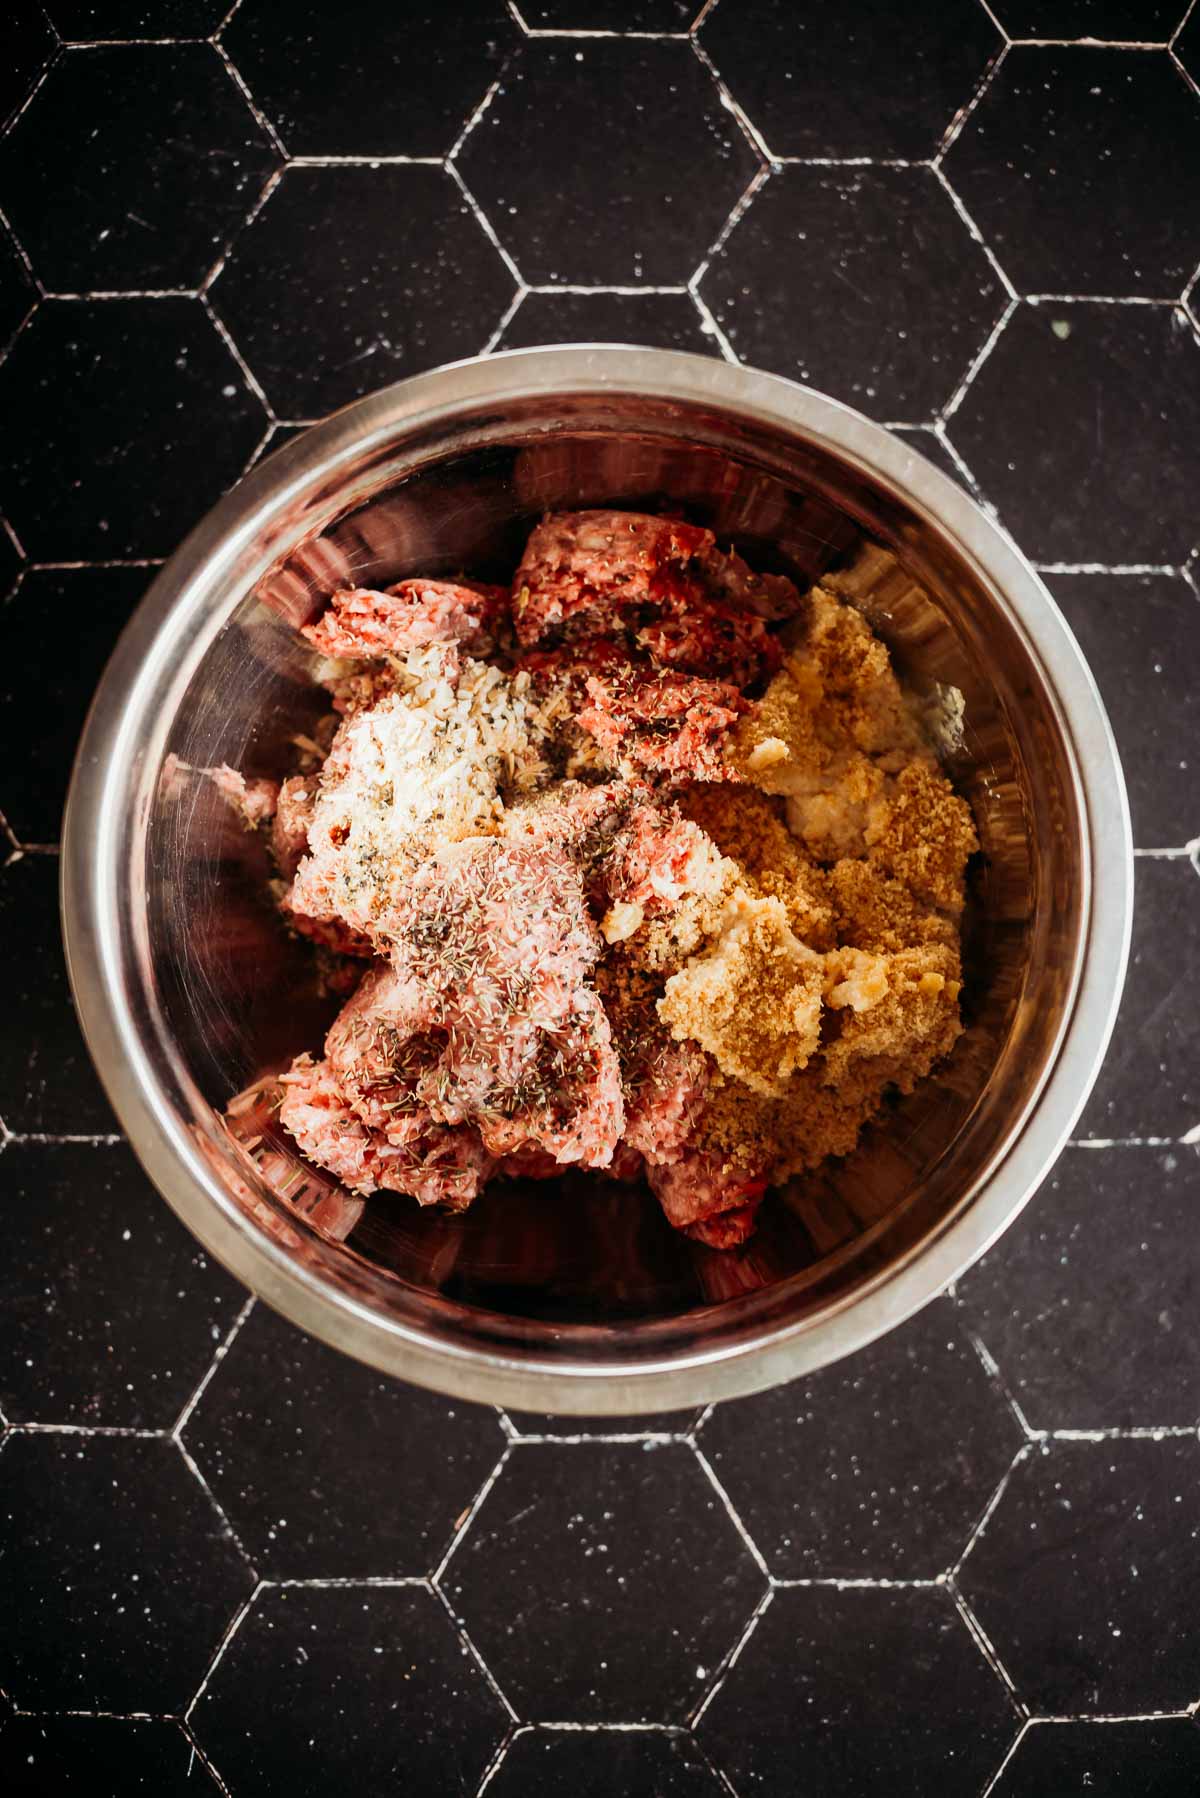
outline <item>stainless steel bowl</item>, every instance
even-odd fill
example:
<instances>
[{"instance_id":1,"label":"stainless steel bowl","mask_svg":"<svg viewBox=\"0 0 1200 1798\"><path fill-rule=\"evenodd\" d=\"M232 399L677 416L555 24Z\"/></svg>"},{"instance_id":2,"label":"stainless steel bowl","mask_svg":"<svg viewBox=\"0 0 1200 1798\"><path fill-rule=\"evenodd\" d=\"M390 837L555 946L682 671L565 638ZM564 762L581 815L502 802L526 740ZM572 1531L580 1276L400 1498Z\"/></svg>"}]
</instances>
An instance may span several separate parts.
<instances>
[{"instance_id":1,"label":"stainless steel bowl","mask_svg":"<svg viewBox=\"0 0 1200 1798\"><path fill-rule=\"evenodd\" d=\"M496 356L422 375L353 405L270 457L210 514L156 579L107 668L81 746L66 820L62 893L72 983L92 1053L131 1142L162 1193L205 1247L266 1300L317 1336L390 1373L468 1398L563 1412L608 1413L688 1405L763 1388L844 1355L910 1316L989 1246L1038 1186L1070 1132L1105 1050L1123 980L1131 915L1132 853L1122 775L1109 727L1085 663L1048 593L1004 533L954 484L904 443L836 402L783 380L682 353L586 346ZM278 1196L281 1174L306 1178L270 1117L255 1119L249 1154L218 1121L230 1095L318 1039L330 1013L304 956L262 901L262 852L205 783L179 778L180 765L278 770L286 741L323 710L297 629L347 577L375 585L414 571L510 571L528 524L548 507L677 501L759 561L809 578L843 557L862 533L893 550L916 585L872 619L913 683L961 689L967 730L952 771L973 802L985 850L969 907L967 1029L945 1071L894 1110L843 1163L768 1204L748 1252L722 1256L671 1233L648 1196L574 1182L498 1189L454 1219L381 1195L345 1244L298 1220Z\"/></svg>"}]
</instances>

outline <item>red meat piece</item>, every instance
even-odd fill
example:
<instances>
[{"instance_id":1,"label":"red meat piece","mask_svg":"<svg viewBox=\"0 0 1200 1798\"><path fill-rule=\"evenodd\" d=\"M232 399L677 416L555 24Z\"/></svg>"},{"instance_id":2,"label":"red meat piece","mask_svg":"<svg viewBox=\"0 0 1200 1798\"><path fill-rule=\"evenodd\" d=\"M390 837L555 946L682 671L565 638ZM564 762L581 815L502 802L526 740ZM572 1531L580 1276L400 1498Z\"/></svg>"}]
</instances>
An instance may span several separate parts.
<instances>
[{"instance_id":1,"label":"red meat piece","mask_svg":"<svg viewBox=\"0 0 1200 1798\"><path fill-rule=\"evenodd\" d=\"M389 654L402 655L414 648L433 643L461 643L469 649L485 652L493 646L495 629L508 609L508 594L504 588L466 581L453 582L410 578L383 591L359 588L343 589L333 594L326 611L318 622L303 627L302 634L319 652L334 658L374 658Z\"/></svg>"},{"instance_id":2,"label":"red meat piece","mask_svg":"<svg viewBox=\"0 0 1200 1798\"><path fill-rule=\"evenodd\" d=\"M295 775L284 780L279 790L271 834L271 846L277 866L284 879L291 880L308 849L308 829L315 801L318 776Z\"/></svg>"},{"instance_id":3,"label":"red meat piece","mask_svg":"<svg viewBox=\"0 0 1200 1798\"><path fill-rule=\"evenodd\" d=\"M742 688L777 670L783 660L782 646L760 617L746 609L735 610L698 599L677 608L638 629L634 639L656 664L694 674L722 676Z\"/></svg>"},{"instance_id":4,"label":"red meat piece","mask_svg":"<svg viewBox=\"0 0 1200 1798\"><path fill-rule=\"evenodd\" d=\"M713 1236L738 1231L735 1240L744 1240L753 1226L753 1215L766 1190L765 1172L755 1172L721 1160L711 1152L693 1148L669 1165L649 1166L647 1178L671 1225L713 1245ZM739 1212L751 1215L724 1223L720 1232L714 1228L715 1222Z\"/></svg>"},{"instance_id":5,"label":"red meat piece","mask_svg":"<svg viewBox=\"0 0 1200 1798\"><path fill-rule=\"evenodd\" d=\"M316 1062L303 1055L283 1077L284 1095L280 1109L280 1121L307 1157L357 1192L368 1193L381 1188L408 1194L424 1205L439 1204L462 1210L474 1199L495 1168L494 1158L488 1155L476 1131L429 1126L404 1143L396 1143L366 1125L349 1106L328 1061Z\"/></svg>"},{"instance_id":6,"label":"red meat piece","mask_svg":"<svg viewBox=\"0 0 1200 1798\"><path fill-rule=\"evenodd\" d=\"M694 556L713 542L711 533L675 520L618 511L600 510L551 515L532 531L513 581L513 611L517 637L522 644L535 645L551 630L586 614L594 631L621 627L622 615L631 606L667 602L692 591L686 569Z\"/></svg>"},{"instance_id":7,"label":"red meat piece","mask_svg":"<svg viewBox=\"0 0 1200 1798\"><path fill-rule=\"evenodd\" d=\"M784 576L754 574L737 554L720 550L711 531L670 518L610 510L597 510L551 515L532 532L513 582L513 606L518 640L529 645L540 642L549 631L587 617L591 631L618 629L627 623L631 609L648 606L672 614L684 614L693 609L753 614L763 620L788 617L801 603L795 585Z\"/></svg>"},{"instance_id":8,"label":"red meat piece","mask_svg":"<svg viewBox=\"0 0 1200 1798\"><path fill-rule=\"evenodd\" d=\"M651 673L631 669L624 679L595 673L586 678L587 701L577 720L615 764L683 780L718 780L731 777L722 757L726 738L738 716L752 708L732 684L679 673Z\"/></svg>"}]
</instances>

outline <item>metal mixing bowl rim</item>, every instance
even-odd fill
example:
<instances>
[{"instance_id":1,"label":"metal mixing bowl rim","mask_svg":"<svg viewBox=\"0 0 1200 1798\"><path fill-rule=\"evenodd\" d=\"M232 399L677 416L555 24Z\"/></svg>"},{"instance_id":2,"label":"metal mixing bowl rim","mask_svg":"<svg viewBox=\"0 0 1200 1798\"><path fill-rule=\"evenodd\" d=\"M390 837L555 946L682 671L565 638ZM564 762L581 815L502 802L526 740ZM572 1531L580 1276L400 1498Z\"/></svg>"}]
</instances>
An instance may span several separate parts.
<instances>
[{"instance_id":1,"label":"metal mixing bowl rim","mask_svg":"<svg viewBox=\"0 0 1200 1798\"><path fill-rule=\"evenodd\" d=\"M1127 799L1114 737L1090 671L1054 601L1012 540L961 487L888 431L832 398L778 376L687 353L583 343L476 358L412 377L355 402L315 427L245 479L210 512L159 573L127 627L99 686L79 747L64 823L61 903L71 985L93 1060L134 1150L160 1191L204 1247L272 1306L315 1335L385 1371L460 1397L543 1410L592 1413L680 1407L760 1389L851 1353L909 1317L980 1256L1028 1202L1065 1143L1095 1079L1115 1022L1129 950L1133 897L1133 854ZM1054 696L1074 763L1088 864L1103 876L1090 882L1085 941L1056 1054L1028 1114L967 1205L906 1257L825 1312L776 1328L757 1340L706 1350L702 1341L681 1357L605 1366L535 1360L438 1341L328 1285L263 1234L232 1204L160 1088L121 977L117 904L121 824L165 679L222 621L203 618L209 589L299 496L331 486L340 468L404 429L449 422L474 407L567 394L625 393L661 402L707 406L825 448L904 501L949 538L1017 623Z\"/></svg>"}]
</instances>

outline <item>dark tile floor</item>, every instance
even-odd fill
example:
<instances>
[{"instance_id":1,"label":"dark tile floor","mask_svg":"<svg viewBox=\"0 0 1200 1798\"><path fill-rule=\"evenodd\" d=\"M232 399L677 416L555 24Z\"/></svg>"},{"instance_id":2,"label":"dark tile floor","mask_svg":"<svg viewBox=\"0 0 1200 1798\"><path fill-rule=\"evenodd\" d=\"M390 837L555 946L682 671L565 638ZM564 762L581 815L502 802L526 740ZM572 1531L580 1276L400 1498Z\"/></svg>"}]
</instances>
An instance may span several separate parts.
<instances>
[{"instance_id":1,"label":"dark tile floor","mask_svg":"<svg viewBox=\"0 0 1200 1798\"><path fill-rule=\"evenodd\" d=\"M1191 1346L1200 1284L1200 914L1197 691L1200 395L1200 7L1181 0L853 0L842 9L754 0L487 0L390 8L360 0L12 0L1 76L0 323L0 695L18 747L0 773L1 1172L9 1220L0 1292L0 1783L15 1793L342 1792L689 1795L802 1792L950 1798L1172 1798L1200 1791L1200 1353ZM1132 973L1111 1055L1070 1150L1020 1221L950 1294L880 1345L803 1383L708 1413L591 1421L491 1413L394 1386L295 1333L204 1260L124 1148L73 1021L57 937L55 847L73 742L100 666L156 565L242 470L314 416L396 376L462 354L583 338L646 342L747 361L812 381L882 420L993 509L1045 575L1095 670L1124 753L1139 855Z\"/></svg>"}]
</instances>

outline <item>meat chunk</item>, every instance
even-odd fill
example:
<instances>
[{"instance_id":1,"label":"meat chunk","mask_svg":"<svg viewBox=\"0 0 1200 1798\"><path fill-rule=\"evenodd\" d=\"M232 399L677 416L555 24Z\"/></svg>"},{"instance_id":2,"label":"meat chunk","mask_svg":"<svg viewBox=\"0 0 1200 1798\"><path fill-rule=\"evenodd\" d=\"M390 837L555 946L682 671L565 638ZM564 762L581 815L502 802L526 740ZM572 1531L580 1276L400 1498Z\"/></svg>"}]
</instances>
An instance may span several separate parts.
<instances>
[{"instance_id":1,"label":"meat chunk","mask_svg":"<svg viewBox=\"0 0 1200 1798\"><path fill-rule=\"evenodd\" d=\"M630 668L626 674L590 674L586 681L587 703L579 713L578 723L597 743L611 765L625 774L647 773L682 780L717 780L730 777L726 754L733 725L753 708L733 684L679 673L656 673Z\"/></svg>"},{"instance_id":2,"label":"meat chunk","mask_svg":"<svg viewBox=\"0 0 1200 1798\"><path fill-rule=\"evenodd\" d=\"M710 532L675 520L640 514L601 510L551 515L532 532L513 581L513 613L519 642L533 646L555 628L585 618L590 631L620 629L630 607L690 597L694 589L686 571L693 557L713 542Z\"/></svg>"},{"instance_id":3,"label":"meat chunk","mask_svg":"<svg viewBox=\"0 0 1200 1798\"><path fill-rule=\"evenodd\" d=\"M520 642L531 646L564 626L585 627L589 633L620 631L636 611L647 608L675 621L675 630L659 639L659 660L708 672L715 666L746 671L747 679L759 671L759 657L768 655L766 634L751 621L786 617L800 604L795 585L784 576L754 574L740 557L720 551L711 531L670 518L607 509L549 516L531 535L513 583L515 625ZM681 621L690 617L695 621L691 635Z\"/></svg>"},{"instance_id":4,"label":"meat chunk","mask_svg":"<svg viewBox=\"0 0 1200 1798\"><path fill-rule=\"evenodd\" d=\"M281 876L290 883L308 849L308 831L315 802L317 776L294 775L285 779L279 789L271 833L271 848Z\"/></svg>"},{"instance_id":5,"label":"meat chunk","mask_svg":"<svg viewBox=\"0 0 1200 1798\"><path fill-rule=\"evenodd\" d=\"M405 655L409 651L432 643L461 644L474 653L487 653L494 645L496 627L508 608L506 589L465 581L454 582L424 579L404 580L383 591L359 588L343 589L333 594L326 611L316 623L303 627L302 634L320 652L332 658L376 658L386 655Z\"/></svg>"},{"instance_id":6,"label":"meat chunk","mask_svg":"<svg viewBox=\"0 0 1200 1798\"><path fill-rule=\"evenodd\" d=\"M766 1191L766 1173L750 1170L739 1162L725 1160L707 1151L693 1148L672 1164L648 1167L647 1179L672 1226L711 1244L714 1237L729 1236L730 1241L716 1241L714 1246L729 1246L751 1234L755 1212Z\"/></svg>"},{"instance_id":7,"label":"meat chunk","mask_svg":"<svg viewBox=\"0 0 1200 1798\"><path fill-rule=\"evenodd\" d=\"M438 1204L457 1210L469 1205L496 1167L475 1130L428 1127L399 1143L368 1127L347 1103L330 1063L302 1056L283 1077L284 1094L279 1120L306 1156L354 1191L367 1194L382 1188L405 1193L423 1205Z\"/></svg>"}]
</instances>

